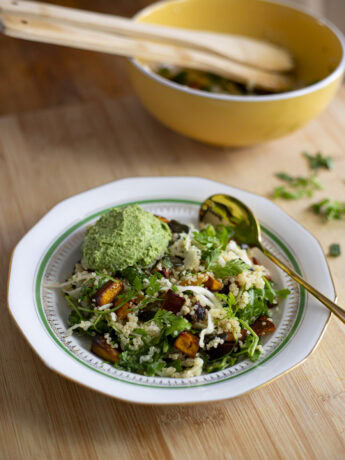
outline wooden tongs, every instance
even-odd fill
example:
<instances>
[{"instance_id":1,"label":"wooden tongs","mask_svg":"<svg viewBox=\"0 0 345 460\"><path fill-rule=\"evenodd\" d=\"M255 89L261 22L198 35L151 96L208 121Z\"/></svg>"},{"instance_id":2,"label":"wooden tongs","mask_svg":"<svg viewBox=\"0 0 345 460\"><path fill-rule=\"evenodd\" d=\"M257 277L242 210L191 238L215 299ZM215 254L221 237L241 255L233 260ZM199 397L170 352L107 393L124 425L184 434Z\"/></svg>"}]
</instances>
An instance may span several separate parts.
<instances>
[{"instance_id":1,"label":"wooden tongs","mask_svg":"<svg viewBox=\"0 0 345 460\"><path fill-rule=\"evenodd\" d=\"M293 70L293 59L288 51L270 43L248 37L142 23L121 17L85 11L37 2L14 0L0 0L0 28L4 34L14 37L41 42L143 59L148 62L169 63L180 67L196 69L214 73L229 79L268 91L276 92L290 90L294 81L286 72Z\"/></svg>"}]
</instances>

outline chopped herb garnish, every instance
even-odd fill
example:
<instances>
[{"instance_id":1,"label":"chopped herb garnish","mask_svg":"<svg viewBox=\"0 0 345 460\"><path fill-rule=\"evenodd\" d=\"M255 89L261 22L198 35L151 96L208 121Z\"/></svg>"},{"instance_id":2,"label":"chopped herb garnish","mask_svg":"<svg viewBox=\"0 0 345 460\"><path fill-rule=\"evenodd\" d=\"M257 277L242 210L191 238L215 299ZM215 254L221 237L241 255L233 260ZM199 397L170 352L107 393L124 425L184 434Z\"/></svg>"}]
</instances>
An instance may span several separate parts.
<instances>
[{"instance_id":1,"label":"chopped herb garnish","mask_svg":"<svg viewBox=\"0 0 345 460\"><path fill-rule=\"evenodd\" d=\"M308 197L312 197L315 190L322 190L323 187L315 175L312 175L308 177L304 177L298 176L294 177L282 172L276 174L277 178L283 181L288 185L284 186L279 186L275 188L273 194L275 198L280 198L290 200L299 199L306 196Z\"/></svg>"},{"instance_id":2,"label":"chopped herb garnish","mask_svg":"<svg viewBox=\"0 0 345 460\"><path fill-rule=\"evenodd\" d=\"M329 156L323 156L320 151L319 153L318 151L315 155L308 154L307 152L303 152L302 154L307 160L310 168L314 170L316 170L322 168L329 170L333 168L334 162L333 164L333 159Z\"/></svg>"},{"instance_id":3,"label":"chopped herb garnish","mask_svg":"<svg viewBox=\"0 0 345 460\"><path fill-rule=\"evenodd\" d=\"M241 319L239 319L239 321L243 328L250 332L250 336L249 334L246 339L245 344L248 347L247 350L249 358L253 361L257 360L260 354L261 353L256 353L256 350L259 343L259 338L257 334L254 331L246 322Z\"/></svg>"},{"instance_id":4,"label":"chopped herb garnish","mask_svg":"<svg viewBox=\"0 0 345 460\"><path fill-rule=\"evenodd\" d=\"M276 291L276 293L277 297L282 298L287 298L288 296L291 292L289 289L284 289Z\"/></svg>"},{"instance_id":5,"label":"chopped herb garnish","mask_svg":"<svg viewBox=\"0 0 345 460\"><path fill-rule=\"evenodd\" d=\"M214 360L209 360L205 362L205 369L208 373L220 371L226 368L235 364L237 360L235 357L234 358L231 351L219 358Z\"/></svg>"},{"instance_id":6,"label":"chopped herb garnish","mask_svg":"<svg viewBox=\"0 0 345 460\"><path fill-rule=\"evenodd\" d=\"M244 321L248 322L250 325L258 317L262 315L268 315L268 303L271 303L272 297L265 288L263 289L252 288L248 291L249 297L249 301L245 308L237 310L237 316Z\"/></svg>"},{"instance_id":7,"label":"chopped herb garnish","mask_svg":"<svg viewBox=\"0 0 345 460\"><path fill-rule=\"evenodd\" d=\"M293 200L302 198L305 194L303 190L293 191L289 190L285 187L283 186L279 186L274 189L274 198L279 198L289 200Z\"/></svg>"},{"instance_id":8,"label":"chopped herb garnish","mask_svg":"<svg viewBox=\"0 0 345 460\"><path fill-rule=\"evenodd\" d=\"M79 319L78 323L79 322L84 319L83 315L81 314L77 304L74 301L70 296L66 294L65 297L66 301L69 306L75 313ZM76 317L75 314L74 317Z\"/></svg>"},{"instance_id":9,"label":"chopped herb garnish","mask_svg":"<svg viewBox=\"0 0 345 460\"><path fill-rule=\"evenodd\" d=\"M336 200L332 200L329 198L325 198L319 202L312 205L312 209L314 213L323 216L328 220L338 220L345 216L345 203L341 203L341 202Z\"/></svg>"},{"instance_id":10,"label":"chopped herb garnish","mask_svg":"<svg viewBox=\"0 0 345 460\"><path fill-rule=\"evenodd\" d=\"M236 302L236 298L232 292L231 291L228 295L224 294L218 293L215 294L222 303L227 312L226 318L231 318L235 316L235 313L234 313L232 308Z\"/></svg>"},{"instance_id":11,"label":"chopped herb garnish","mask_svg":"<svg viewBox=\"0 0 345 460\"><path fill-rule=\"evenodd\" d=\"M155 275L150 276L148 284L145 288L145 294L152 297L153 296L157 293L158 293L161 287L160 282L159 284L158 279L162 277L159 273L153 274Z\"/></svg>"},{"instance_id":12,"label":"chopped herb garnish","mask_svg":"<svg viewBox=\"0 0 345 460\"><path fill-rule=\"evenodd\" d=\"M232 227L228 226L219 225L215 228L209 225L199 231L193 233L193 240L196 245L201 249L202 253L202 258L205 262L207 268L217 260L222 250L226 248L230 238L234 235L234 231Z\"/></svg>"},{"instance_id":13,"label":"chopped herb garnish","mask_svg":"<svg viewBox=\"0 0 345 460\"><path fill-rule=\"evenodd\" d=\"M209 269L213 272L216 277L221 279L232 276L235 276L250 268L251 267L247 264L241 259L234 259L229 261L223 266L222 266L218 264L210 264Z\"/></svg>"},{"instance_id":14,"label":"chopped herb garnish","mask_svg":"<svg viewBox=\"0 0 345 460\"><path fill-rule=\"evenodd\" d=\"M181 372L182 370L182 363L181 359L177 359L175 360L170 363L171 366L175 368L177 372Z\"/></svg>"},{"instance_id":15,"label":"chopped herb garnish","mask_svg":"<svg viewBox=\"0 0 345 460\"><path fill-rule=\"evenodd\" d=\"M136 278L139 278L141 280L143 280L145 278L145 274L140 270L134 267L127 267L126 269L122 270L121 275L122 276L126 279L132 284L133 284Z\"/></svg>"},{"instance_id":16,"label":"chopped herb garnish","mask_svg":"<svg viewBox=\"0 0 345 460\"><path fill-rule=\"evenodd\" d=\"M291 183L292 182L295 180L293 176L286 174L288 173L281 172L276 174L276 177L281 180L284 181Z\"/></svg>"},{"instance_id":17,"label":"chopped herb garnish","mask_svg":"<svg viewBox=\"0 0 345 460\"><path fill-rule=\"evenodd\" d=\"M341 255L341 248L340 244L336 243L332 243L329 248L329 256L333 257L337 257Z\"/></svg>"},{"instance_id":18,"label":"chopped herb garnish","mask_svg":"<svg viewBox=\"0 0 345 460\"><path fill-rule=\"evenodd\" d=\"M158 326L165 327L165 336L171 335L175 337L181 332L185 330L189 330L191 328L191 324L184 318L180 316L176 316L175 314L171 312L166 310L161 309L156 312L153 320Z\"/></svg>"}]
</instances>

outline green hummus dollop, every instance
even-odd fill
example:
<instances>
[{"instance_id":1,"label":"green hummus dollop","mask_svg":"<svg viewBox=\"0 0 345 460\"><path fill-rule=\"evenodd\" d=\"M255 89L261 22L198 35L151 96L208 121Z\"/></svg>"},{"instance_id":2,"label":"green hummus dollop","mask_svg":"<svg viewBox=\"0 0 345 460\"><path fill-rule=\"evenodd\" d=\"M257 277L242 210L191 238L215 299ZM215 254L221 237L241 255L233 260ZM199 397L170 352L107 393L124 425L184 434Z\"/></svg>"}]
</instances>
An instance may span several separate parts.
<instances>
[{"instance_id":1,"label":"green hummus dollop","mask_svg":"<svg viewBox=\"0 0 345 460\"><path fill-rule=\"evenodd\" d=\"M171 237L171 232L167 224L162 222L152 214L143 210L139 205L131 205L126 207L112 209L101 217L95 224L88 228L84 240L82 249L83 255L82 263L86 268L98 271L107 271L114 272L118 270L122 270L130 266L145 267L152 265L154 261L166 251Z\"/></svg>"}]
</instances>

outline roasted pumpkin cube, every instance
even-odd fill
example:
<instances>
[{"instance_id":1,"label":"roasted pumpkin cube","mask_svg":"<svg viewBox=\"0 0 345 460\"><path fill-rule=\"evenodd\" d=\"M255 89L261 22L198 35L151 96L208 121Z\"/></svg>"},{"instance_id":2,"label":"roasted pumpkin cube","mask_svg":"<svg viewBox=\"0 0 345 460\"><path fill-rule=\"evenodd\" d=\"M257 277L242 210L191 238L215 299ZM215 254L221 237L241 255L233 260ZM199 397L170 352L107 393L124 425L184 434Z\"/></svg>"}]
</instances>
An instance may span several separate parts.
<instances>
[{"instance_id":1,"label":"roasted pumpkin cube","mask_svg":"<svg viewBox=\"0 0 345 460\"><path fill-rule=\"evenodd\" d=\"M233 331L229 332L225 340L227 342L236 342L235 336L233 332L231 332ZM247 330L245 329L241 329L241 334L236 338L239 340L244 341L247 335Z\"/></svg>"},{"instance_id":2,"label":"roasted pumpkin cube","mask_svg":"<svg viewBox=\"0 0 345 460\"><path fill-rule=\"evenodd\" d=\"M130 313L132 308L131 306L128 302L124 304L117 310L115 312L117 316L117 319L122 320L123 320L128 317L128 313ZM115 307L121 303L121 299L120 301L119 299L114 302Z\"/></svg>"},{"instance_id":3,"label":"roasted pumpkin cube","mask_svg":"<svg viewBox=\"0 0 345 460\"><path fill-rule=\"evenodd\" d=\"M172 291L173 290L168 290L166 294L164 302L161 308L172 312L175 314L178 313L181 309L185 302L185 298L180 296Z\"/></svg>"},{"instance_id":4,"label":"roasted pumpkin cube","mask_svg":"<svg viewBox=\"0 0 345 460\"><path fill-rule=\"evenodd\" d=\"M205 273L200 273L198 274L193 276L185 279L181 281L180 285L185 286L199 286L206 283L208 281L209 275Z\"/></svg>"},{"instance_id":5,"label":"roasted pumpkin cube","mask_svg":"<svg viewBox=\"0 0 345 460\"><path fill-rule=\"evenodd\" d=\"M263 336L274 332L276 328L272 321L268 316L264 315L262 315L255 321L251 327L255 333L259 336Z\"/></svg>"},{"instance_id":6,"label":"roasted pumpkin cube","mask_svg":"<svg viewBox=\"0 0 345 460\"><path fill-rule=\"evenodd\" d=\"M112 303L117 296L122 290L123 288L123 282L117 279L114 281L110 280L101 287L98 291L95 296L95 301L97 306L101 306Z\"/></svg>"},{"instance_id":7,"label":"roasted pumpkin cube","mask_svg":"<svg viewBox=\"0 0 345 460\"><path fill-rule=\"evenodd\" d=\"M176 348L183 353L189 357L190 357L194 358L199 348L199 338L196 336L188 332L182 332L175 341L174 344L175 348Z\"/></svg>"},{"instance_id":8,"label":"roasted pumpkin cube","mask_svg":"<svg viewBox=\"0 0 345 460\"><path fill-rule=\"evenodd\" d=\"M118 350L112 347L107 342L104 337L100 335L95 335L92 340L91 351L98 356L104 360L110 362L114 363L119 362L120 358L120 354Z\"/></svg>"},{"instance_id":9,"label":"roasted pumpkin cube","mask_svg":"<svg viewBox=\"0 0 345 460\"><path fill-rule=\"evenodd\" d=\"M207 280L204 284L205 287L212 291L219 291L223 286L221 281L219 281L211 276L209 274Z\"/></svg>"}]
</instances>

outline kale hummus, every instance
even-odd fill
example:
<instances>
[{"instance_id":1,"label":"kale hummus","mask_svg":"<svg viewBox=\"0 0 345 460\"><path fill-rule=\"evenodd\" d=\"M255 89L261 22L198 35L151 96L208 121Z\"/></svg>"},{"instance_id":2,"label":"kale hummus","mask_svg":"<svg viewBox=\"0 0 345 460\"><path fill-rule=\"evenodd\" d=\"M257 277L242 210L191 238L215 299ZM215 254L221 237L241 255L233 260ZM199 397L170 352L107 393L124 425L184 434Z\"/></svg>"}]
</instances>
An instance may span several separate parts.
<instances>
[{"instance_id":1,"label":"kale hummus","mask_svg":"<svg viewBox=\"0 0 345 460\"><path fill-rule=\"evenodd\" d=\"M145 211L138 205L132 205L119 208L114 208L105 214L92 226L87 230L82 248L83 256L82 262L84 267L97 271L108 271L113 273L131 266L140 267L147 267L153 264L167 249L171 236L171 232L167 224L161 221L151 213Z\"/></svg>"}]
</instances>

